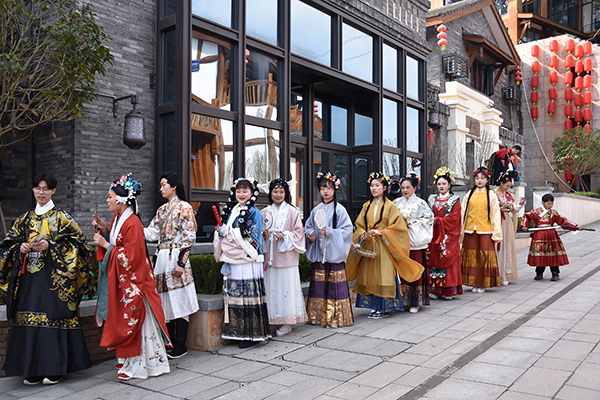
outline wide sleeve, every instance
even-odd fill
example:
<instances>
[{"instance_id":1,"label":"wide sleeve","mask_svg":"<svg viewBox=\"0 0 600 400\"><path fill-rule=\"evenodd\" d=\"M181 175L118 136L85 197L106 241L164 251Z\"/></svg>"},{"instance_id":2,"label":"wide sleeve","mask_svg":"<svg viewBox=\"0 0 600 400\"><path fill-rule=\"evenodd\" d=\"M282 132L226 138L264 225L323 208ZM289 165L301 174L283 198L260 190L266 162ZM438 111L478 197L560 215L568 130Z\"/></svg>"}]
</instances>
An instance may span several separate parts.
<instances>
[{"instance_id":1,"label":"wide sleeve","mask_svg":"<svg viewBox=\"0 0 600 400\"><path fill-rule=\"evenodd\" d=\"M155 242L159 241L160 237L160 216L158 210L157 213L147 228L144 228L144 233L145 239L146 241Z\"/></svg>"},{"instance_id":2,"label":"wide sleeve","mask_svg":"<svg viewBox=\"0 0 600 400\"><path fill-rule=\"evenodd\" d=\"M8 282L9 280L13 281L18 274L18 269L20 268L21 260L20 246L25 240L25 221L27 213L18 218L13 225L2 242L0 244L0 290L4 292L8 291Z\"/></svg>"},{"instance_id":3,"label":"wide sleeve","mask_svg":"<svg viewBox=\"0 0 600 400\"><path fill-rule=\"evenodd\" d=\"M358 273L359 268L361 260L361 255L356 253L350 248L345 267L346 272L347 280L350 281L357 279ZM366 202L363 206L360 213L357 218L355 222L356 229L353 234L351 239L351 243L356 243L357 239L362 233L366 232L365 219L366 208L369 203L370 202ZM393 204L394 208L397 207Z\"/></svg>"},{"instance_id":4,"label":"wide sleeve","mask_svg":"<svg viewBox=\"0 0 600 400\"><path fill-rule=\"evenodd\" d=\"M286 225L289 223L291 229L282 232L284 236L283 240L278 241L278 252L296 251L300 254L306 252L304 234L304 230L299 212L294 207L290 205Z\"/></svg>"},{"instance_id":5,"label":"wide sleeve","mask_svg":"<svg viewBox=\"0 0 600 400\"><path fill-rule=\"evenodd\" d=\"M349 252L352 240L353 225L345 208L341 204L337 203L336 205L337 223L336 229L329 225L333 221L328 221L326 240L326 261L330 263L340 263L345 262Z\"/></svg>"},{"instance_id":6,"label":"wide sleeve","mask_svg":"<svg viewBox=\"0 0 600 400\"><path fill-rule=\"evenodd\" d=\"M318 238L313 241L308 240L307 236L312 233L317 231L316 224L314 220L314 217L316 206L311 212L308 219L306 221L304 229L304 233L306 237L305 241L306 247L306 256L309 261L312 262L320 261L319 257L320 253L318 243Z\"/></svg>"},{"instance_id":7,"label":"wide sleeve","mask_svg":"<svg viewBox=\"0 0 600 400\"><path fill-rule=\"evenodd\" d=\"M564 225L574 227L578 227L578 225L565 217L560 215L557 211L553 210L552 211L552 217L551 222L553 222L557 224L558 225Z\"/></svg>"},{"instance_id":8,"label":"wide sleeve","mask_svg":"<svg viewBox=\"0 0 600 400\"><path fill-rule=\"evenodd\" d=\"M187 248L191 248L195 244L196 240L197 225L195 215L193 209L191 205L187 203L183 203L180 213L179 218L179 226L181 231L182 237L182 247Z\"/></svg>"},{"instance_id":9,"label":"wide sleeve","mask_svg":"<svg viewBox=\"0 0 600 400\"><path fill-rule=\"evenodd\" d=\"M498 201L498 197L494 192L490 191L489 193L490 199L490 218L492 225L492 240L496 243L502 241L501 218L501 214Z\"/></svg>"},{"instance_id":10,"label":"wide sleeve","mask_svg":"<svg viewBox=\"0 0 600 400\"><path fill-rule=\"evenodd\" d=\"M440 230L440 240L442 240L445 235L459 237L462 230L462 209L460 199L457 199L452 206L450 213L445 213L444 216L438 217L435 219L438 221Z\"/></svg>"}]
</instances>

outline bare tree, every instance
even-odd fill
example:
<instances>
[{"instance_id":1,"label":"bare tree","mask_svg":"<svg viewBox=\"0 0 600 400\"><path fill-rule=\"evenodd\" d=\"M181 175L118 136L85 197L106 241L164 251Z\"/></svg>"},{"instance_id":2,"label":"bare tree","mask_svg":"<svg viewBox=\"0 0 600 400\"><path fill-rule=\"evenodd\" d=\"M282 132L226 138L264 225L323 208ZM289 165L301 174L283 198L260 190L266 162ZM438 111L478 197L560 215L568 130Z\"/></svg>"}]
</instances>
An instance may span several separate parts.
<instances>
[{"instance_id":1,"label":"bare tree","mask_svg":"<svg viewBox=\"0 0 600 400\"><path fill-rule=\"evenodd\" d=\"M489 168L487 164L491 156L498 148L495 136L487 130L482 129L478 138L468 137L464 144L455 142L449 145L448 149L449 153L449 159L454 158L456 164L449 168L454 170L457 178L462 180L464 185L470 185L472 180L472 172L481 166L485 166Z\"/></svg>"}]
</instances>

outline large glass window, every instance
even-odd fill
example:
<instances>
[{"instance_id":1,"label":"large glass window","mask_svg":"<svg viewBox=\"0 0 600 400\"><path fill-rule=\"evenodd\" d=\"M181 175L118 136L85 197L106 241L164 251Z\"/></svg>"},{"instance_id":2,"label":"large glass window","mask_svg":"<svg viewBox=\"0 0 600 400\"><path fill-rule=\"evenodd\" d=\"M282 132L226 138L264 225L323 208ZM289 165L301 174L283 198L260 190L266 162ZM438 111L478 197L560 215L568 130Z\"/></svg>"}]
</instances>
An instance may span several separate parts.
<instances>
[{"instance_id":1,"label":"large glass window","mask_svg":"<svg viewBox=\"0 0 600 400\"><path fill-rule=\"evenodd\" d=\"M231 97L231 87L230 83L231 73L231 45L227 42L214 38L199 32L193 32L191 44L191 57L197 66L192 68L191 88L192 102L223 109L230 109Z\"/></svg>"},{"instance_id":2,"label":"large glass window","mask_svg":"<svg viewBox=\"0 0 600 400\"><path fill-rule=\"evenodd\" d=\"M398 104L391 100L384 98L383 103L383 119L382 123L383 127L383 146L398 147Z\"/></svg>"},{"instance_id":3,"label":"large glass window","mask_svg":"<svg viewBox=\"0 0 600 400\"><path fill-rule=\"evenodd\" d=\"M336 200L340 203L345 207L347 207L348 201L348 156L342 155L334 154L334 173L338 178L340 180L340 184L339 188L336 192Z\"/></svg>"},{"instance_id":4,"label":"large glass window","mask_svg":"<svg viewBox=\"0 0 600 400\"><path fill-rule=\"evenodd\" d=\"M398 91L397 79L398 75L398 57L397 50L390 46L383 44L383 86L387 89L394 91Z\"/></svg>"},{"instance_id":5,"label":"large glass window","mask_svg":"<svg viewBox=\"0 0 600 400\"><path fill-rule=\"evenodd\" d=\"M406 124L406 129L407 151L420 152L420 111L416 109L411 107L407 107Z\"/></svg>"},{"instance_id":6,"label":"large glass window","mask_svg":"<svg viewBox=\"0 0 600 400\"><path fill-rule=\"evenodd\" d=\"M175 54L176 48L176 33L175 29L173 29L163 33L163 67L164 71L163 84L163 95L162 102L165 103L173 102L175 99L175 72L176 58Z\"/></svg>"},{"instance_id":7,"label":"large glass window","mask_svg":"<svg viewBox=\"0 0 600 400\"><path fill-rule=\"evenodd\" d=\"M163 2L162 13L162 17L164 18L169 16L175 14L176 10L176 0L164 0Z\"/></svg>"},{"instance_id":8,"label":"large glass window","mask_svg":"<svg viewBox=\"0 0 600 400\"><path fill-rule=\"evenodd\" d=\"M290 118L290 134L296 136L303 136L303 112L304 102L302 96L298 93L292 91L291 95Z\"/></svg>"},{"instance_id":9,"label":"large glass window","mask_svg":"<svg viewBox=\"0 0 600 400\"><path fill-rule=\"evenodd\" d=\"M579 22L580 4L579 0L548 0L547 5L548 19L576 30L579 30Z\"/></svg>"},{"instance_id":10,"label":"large glass window","mask_svg":"<svg viewBox=\"0 0 600 400\"><path fill-rule=\"evenodd\" d=\"M342 29L342 70L347 73L372 83L373 79L373 38L359 30L347 24L343 24Z\"/></svg>"},{"instance_id":11,"label":"large glass window","mask_svg":"<svg viewBox=\"0 0 600 400\"><path fill-rule=\"evenodd\" d=\"M175 148L176 142L175 113L169 113L161 116L162 120L162 132L163 138L162 142L163 162L163 171L175 171L176 164L175 161Z\"/></svg>"},{"instance_id":12,"label":"large glass window","mask_svg":"<svg viewBox=\"0 0 600 400\"><path fill-rule=\"evenodd\" d=\"M407 55L406 58L406 95L410 98L417 100L422 100L420 88L421 80L422 79L420 70L419 61Z\"/></svg>"},{"instance_id":13,"label":"large glass window","mask_svg":"<svg viewBox=\"0 0 600 400\"><path fill-rule=\"evenodd\" d=\"M343 145L348 145L348 112L344 104L347 100L338 98L334 99L330 95L326 98L317 100L314 105L314 139L321 140ZM324 94L321 93L315 93L319 98Z\"/></svg>"},{"instance_id":14,"label":"large glass window","mask_svg":"<svg viewBox=\"0 0 600 400\"><path fill-rule=\"evenodd\" d=\"M347 122L347 109L333 105L331 107L331 142L343 145L347 145L348 141L347 140L348 133Z\"/></svg>"},{"instance_id":15,"label":"large glass window","mask_svg":"<svg viewBox=\"0 0 600 400\"><path fill-rule=\"evenodd\" d=\"M315 174L320 171L324 173L331 172L330 163L330 154L327 152L313 151L314 161L314 170ZM314 191L313 206L314 206L321 202L322 198L320 192L315 179L314 187Z\"/></svg>"},{"instance_id":16,"label":"large glass window","mask_svg":"<svg viewBox=\"0 0 600 400\"><path fill-rule=\"evenodd\" d=\"M192 112L191 119L192 142L191 147L191 187L195 189L226 190L230 187L233 181L233 122L226 120L198 114Z\"/></svg>"},{"instance_id":17,"label":"large glass window","mask_svg":"<svg viewBox=\"0 0 600 400\"><path fill-rule=\"evenodd\" d=\"M280 176L279 157L280 159L280 131L251 125L246 125L245 130L245 172L246 176L253 177L260 182L268 182Z\"/></svg>"},{"instance_id":18,"label":"large glass window","mask_svg":"<svg viewBox=\"0 0 600 400\"><path fill-rule=\"evenodd\" d=\"M395 176L393 175L399 176L401 175L400 160L400 155L398 154L383 152L383 173L389 176Z\"/></svg>"},{"instance_id":19,"label":"large glass window","mask_svg":"<svg viewBox=\"0 0 600 400\"><path fill-rule=\"evenodd\" d=\"M290 187L290 191L292 202L301 212L304 208L305 184L305 152L303 147L295 146L291 146L290 151L290 172L293 183Z\"/></svg>"},{"instance_id":20,"label":"large glass window","mask_svg":"<svg viewBox=\"0 0 600 400\"><path fill-rule=\"evenodd\" d=\"M232 9L231 0L192 0L192 13L211 21L232 28Z\"/></svg>"},{"instance_id":21,"label":"large glass window","mask_svg":"<svg viewBox=\"0 0 600 400\"><path fill-rule=\"evenodd\" d=\"M277 60L253 50L247 50L246 79L245 83L246 89L246 114L272 120L277 120L277 77L278 65Z\"/></svg>"},{"instance_id":22,"label":"large glass window","mask_svg":"<svg viewBox=\"0 0 600 400\"><path fill-rule=\"evenodd\" d=\"M355 132L354 136L355 146L364 145L369 145L373 143L373 121L372 117L367 116L356 113L355 116Z\"/></svg>"},{"instance_id":23,"label":"large glass window","mask_svg":"<svg viewBox=\"0 0 600 400\"><path fill-rule=\"evenodd\" d=\"M247 34L254 37L277 46L277 27L278 17L277 0L246 0L246 28Z\"/></svg>"},{"instance_id":24,"label":"large glass window","mask_svg":"<svg viewBox=\"0 0 600 400\"><path fill-rule=\"evenodd\" d=\"M331 17L321 11L317 10L298 0L291 0L291 51L299 55L328 66L331 66Z\"/></svg>"}]
</instances>

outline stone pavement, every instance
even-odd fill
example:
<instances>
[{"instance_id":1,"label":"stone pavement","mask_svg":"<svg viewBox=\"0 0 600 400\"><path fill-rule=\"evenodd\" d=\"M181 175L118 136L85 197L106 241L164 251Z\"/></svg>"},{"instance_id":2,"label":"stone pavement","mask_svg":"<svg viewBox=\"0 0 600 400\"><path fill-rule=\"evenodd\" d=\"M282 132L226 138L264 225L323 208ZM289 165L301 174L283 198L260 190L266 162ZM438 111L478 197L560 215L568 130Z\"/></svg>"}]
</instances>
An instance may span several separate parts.
<instances>
[{"instance_id":1,"label":"stone pavement","mask_svg":"<svg viewBox=\"0 0 600 400\"><path fill-rule=\"evenodd\" d=\"M416 314L394 313L387 319L367 320L363 309L355 309L356 324L347 328L329 329L306 325L296 327L292 333L252 348L241 350L233 345L226 345L212 352L191 352L171 365L171 374L145 380L133 380L126 384L118 382L113 361L100 364L79 373L71 374L56 386L23 386L21 377L0 378L0 399L26 398L67 399L214 399L318 399L323 400L356 399L427 399L432 400L475 399L526 400L553 399L577 400L600 399L600 268L600 222L589 225L598 232L570 232L562 236L572 264L562 268L560 281L551 283L548 269L542 281L533 281L534 269L526 265L527 249L519 250L519 279L507 286L490 290L483 294L473 294L466 286L464 295L450 301L436 300Z\"/></svg>"}]
</instances>

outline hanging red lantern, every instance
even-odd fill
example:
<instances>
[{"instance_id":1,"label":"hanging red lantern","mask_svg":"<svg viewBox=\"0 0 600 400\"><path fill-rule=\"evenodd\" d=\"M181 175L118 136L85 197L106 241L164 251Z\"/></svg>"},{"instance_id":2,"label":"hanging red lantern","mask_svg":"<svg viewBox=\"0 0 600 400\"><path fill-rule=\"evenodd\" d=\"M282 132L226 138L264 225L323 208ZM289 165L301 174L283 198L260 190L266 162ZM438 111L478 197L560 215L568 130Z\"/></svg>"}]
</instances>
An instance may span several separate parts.
<instances>
[{"instance_id":1,"label":"hanging red lantern","mask_svg":"<svg viewBox=\"0 0 600 400\"><path fill-rule=\"evenodd\" d=\"M440 32L444 32L448 29L447 28L444 24L440 24L437 28L437 31Z\"/></svg>"},{"instance_id":2,"label":"hanging red lantern","mask_svg":"<svg viewBox=\"0 0 600 400\"><path fill-rule=\"evenodd\" d=\"M536 60L532 62L532 70L534 73L538 73L540 69L540 65L538 60Z\"/></svg>"},{"instance_id":3,"label":"hanging red lantern","mask_svg":"<svg viewBox=\"0 0 600 400\"><path fill-rule=\"evenodd\" d=\"M538 91L532 91L531 94L531 102L535 105L538 101L539 98Z\"/></svg>"},{"instance_id":4,"label":"hanging red lantern","mask_svg":"<svg viewBox=\"0 0 600 400\"><path fill-rule=\"evenodd\" d=\"M534 121L538 118L538 108L537 106L533 106L531 109L531 116Z\"/></svg>"},{"instance_id":5,"label":"hanging red lantern","mask_svg":"<svg viewBox=\"0 0 600 400\"><path fill-rule=\"evenodd\" d=\"M567 118L572 117L573 113L573 105L570 103L566 104L565 103L564 113Z\"/></svg>"},{"instance_id":6,"label":"hanging red lantern","mask_svg":"<svg viewBox=\"0 0 600 400\"><path fill-rule=\"evenodd\" d=\"M571 71L567 71L564 76L564 81L566 86L570 86L573 80L573 74Z\"/></svg>"},{"instance_id":7,"label":"hanging red lantern","mask_svg":"<svg viewBox=\"0 0 600 400\"><path fill-rule=\"evenodd\" d=\"M582 106L583 104L583 97L580 93L576 93L574 96L574 102L573 100L574 105L578 108Z\"/></svg>"},{"instance_id":8,"label":"hanging red lantern","mask_svg":"<svg viewBox=\"0 0 600 400\"><path fill-rule=\"evenodd\" d=\"M559 45L557 40L555 39L551 41L549 47L551 52L556 52L558 49Z\"/></svg>"},{"instance_id":9,"label":"hanging red lantern","mask_svg":"<svg viewBox=\"0 0 600 400\"><path fill-rule=\"evenodd\" d=\"M570 88L569 88L565 90L565 99L568 103L569 102L573 100L573 90Z\"/></svg>"},{"instance_id":10,"label":"hanging red lantern","mask_svg":"<svg viewBox=\"0 0 600 400\"><path fill-rule=\"evenodd\" d=\"M565 57L565 67L568 68L572 68L574 64L574 57L570 54Z\"/></svg>"},{"instance_id":11,"label":"hanging red lantern","mask_svg":"<svg viewBox=\"0 0 600 400\"><path fill-rule=\"evenodd\" d=\"M516 76L515 79L517 85L520 85L520 83L522 80L523 79L519 76Z\"/></svg>"},{"instance_id":12,"label":"hanging red lantern","mask_svg":"<svg viewBox=\"0 0 600 400\"><path fill-rule=\"evenodd\" d=\"M556 93L557 95L556 88L552 87L551 89L550 87L548 91L549 99L554 100L556 99Z\"/></svg>"},{"instance_id":13,"label":"hanging red lantern","mask_svg":"<svg viewBox=\"0 0 600 400\"><path fill-rule=\"evenodd\" d=\"M590 75L585 75L583 78L583 86L587 89L589 89L591 87L592 83L592 76Z\"/></svg>"},{"instance_id":14,"label":"hanging red lantern","mask_svg":"<svg viewBox=\"0 0 600 400\"><path fill-rule=\"evenodd\" d=\"M577 60L575 64L575 73L578 75L582 73L583 71L583 61L581 60Z\"/></svg>"},{"instance_id":15,"label":"hanging red lantern","mask_svg":"<svg viewBox=\"0 0 600 400\"><path fill-rule=\"evenodd\" d=\"M587 124L585 124L583 128L587 133L591 133L591 125Z\"/></svg>"},{"instance_id":16,"label":"hanging red lantern","mask_svg":"<svg viewBox=\"0 0 600 400\"><path fill-rule=\"evenodd\" d=\"M566 51L569 53L573 51L575 46L575 43L573 39L569 39L566 44L565 47Z\"/></svg>"},{"instance_id":17,"label":"hanging red lantern","mask_svg":"<svg viewBox=\"0 0 600 400\"><path fill-rule=\"evenodd\" d=\"M552 55L550 58L550 67L553 68L557 68L558 66L558 57L556 55Z\"/></svg>"},{"instance_id":18,"label":"hanging red lantern","mask_svg":"<svg viewBox=\"0 0 600 400\"><path fill-rule=\"evenodd\" d=\"M445 50L445 45L447 44L447 40L445 39L441 39L439 40L438 41L438 45L443 49L441 50Z\"/></svg>"},{"instance_id":19,"label":"hanging red lantern","mask_svg":"<svg viewBox=\"0 0 600 400\"><path fill-rule=\"evenodd\" d=\"M583 46L580 44L578 44L575 48L573 53L576 59L580 59L583 55Z\"/></svg>"},{"instance_id":20,"label":"hanging red lantern","mask_svg":"<svg viewBox=\"0 0 600 400\"><path fill-rule=\"evenodd\" d=\"M591 92L587 91L583 94L583 103L586 105L590 105L592 101L592 96Z\"/></svg>"},{"instance_id":21,"label":"hanging red lantern","mask_svg":"<svg viewBox=\"0 0 600 400\"><path fill-rule=\"evenodd\" d=\"M531 85L533 89L536 89L539 85L539 76L535 75L531 77Z\"/></svg>"},{"instance_id":22,"label":"hanging red lantern","mask_svg":"<svg viewBox=\"0 0 600 400\"><path fill-rule=\"evenodd\" d=\"M558 77L557 72L556 70L552 70L549 75L549 79L551 84L554 85L557 83Z\"/></svg>"},{"instance_id":23,"label":"hanging red lantern","mask_svg":"<svg viewBox=\"0 0 600 400\"><path fill-rule=\"evenodd\" d=\"M589 72L592 70L592 59L590 58L586 58L584 61L584 71Z\"/></svg>"},{"instance_id":24,"label":"hanging red lantern","mask_svg":"<svg viewBox=\"0 0 600 400\"><path fill-rule=\"evenodd\" d=\"M569 184L573 179L573 175L570 169L566 169L564 173L565 177L565 179Z\"/></svg>"},{"instance_id":25,"label":"hanging red lantern","mask_svg":"<svg viewBox=\"0 0 600 400\"><path fill-rule=\"evenodd\" d=\"M583 87L583 79L581 76L577 76L579 77L576 77L574 82L574 86L577 91L580 91Z\"/></svg>"},{"instance_id":26,"label":"hanging red lantern","mask_svg":"<svg viewBox=\"0 0 600 400\"><path fill-rule=\"evenodd\" d=\"M534 44L531 49L531 52L532 56L537 58L539 55L539 46L536 44Z\"/></svg>"},{"instance_id":27,"label":"hanging red lantern","mask_svg":"<svg viewBox=\"0 0 600 400\"><path fill-rule=\"evenodd\" d=\"M439 32L437 35L438 40L441 39L443 39L447 37L447 34L444 32Z\"/></svg>"},{"instance_id":28,"label":"hanging red lantern","mask_svg":"<svg viewBox=\"0 0 600 400\"><path fill-rule=\"evenodd\" d=\"M549 115L552 115L556 110L556 102L554 101L550 101L548 105L548 109L547 111Z\"/></svg>"},{"instance_id":29,"label":"hanging red lantern","mask_svg":"<svg viewBox=\"0 0 600 400\"><path fill-rule=\"evenodd\" d=\"M572 129L573 128L572 121L571 119L566 119L564 125L565 131L568 130Z\"/></svg>"},{"instance_id":30,"label":"hanging red lantern","mask_svg":"<svg viewBox=\"0 0 600 400\"><path fill-rule=\"evenodd\" d=\"M437 34L438 41L438 45L442 48L440 49L445 50L445 46L447 43L446 37L446 33L445 33L447 29L445 25L441 24L437 27L438 36Z\"/></svg>"},{"instance_id":31,"label":"hanging red lantern","mask_svg":"<svg viewBox=\"0 0 600 400\"><path fill-rule=\"evenodd\" d=\"M591 108L585 108L583 111L583 118L586 122L590 122L592 119L592 112Z\"/></svg>"},{"instance_id":32,"label":"hanging red lantern","mask_svg":"<svg viewBox=\"0 0 600 400\"><path fill-rule=\"evenodd\" d=\"M588 41L586 41L583 46L583 50L586 55L589 55L592 51L592 43Z\"/></svg>"},{"instance_id":33,"label":"hanging red lantern","mask_svg":"<svg viewBox=\"0 0 600 400\"><path fill-rule=\"evenodd\" d=\"M574 115L574 119L577 124L580 124L583 120L583 115L582 110L575 110Z\"/></svg>"}]
</instances>

